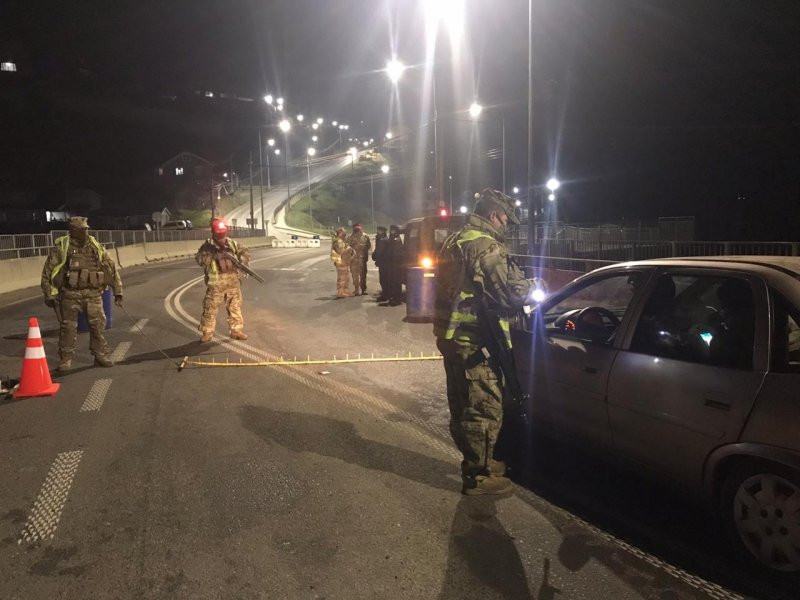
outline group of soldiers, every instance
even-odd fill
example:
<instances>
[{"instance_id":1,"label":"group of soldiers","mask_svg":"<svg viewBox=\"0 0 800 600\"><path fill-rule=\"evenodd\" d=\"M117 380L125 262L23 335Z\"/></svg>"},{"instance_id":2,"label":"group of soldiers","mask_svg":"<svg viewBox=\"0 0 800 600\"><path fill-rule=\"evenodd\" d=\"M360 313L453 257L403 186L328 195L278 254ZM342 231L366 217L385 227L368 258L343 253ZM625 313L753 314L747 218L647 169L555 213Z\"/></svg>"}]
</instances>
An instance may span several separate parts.
<instances>
[{"instance_id":1,"label":"group of soldiers","mask_svg":"<svg viewBox=\"0 0 800 600\"><path fill-rule=\"evenodd\" d=\"M348 236L345 229L341 227L337 229L333 238L330 256L337 272L336 294L338 298L363 295L367 292L367 266L372 246L369 236L363 232L362 225L355 223L352 233ZM379 281L381 289L377 302L394 307L402 303L402 289L405 260L403 242L400 236L400 228L393 224L388 230L382 226L377 227L374 250L371 256L379 271ZM349 278L353 281L353 294L349 290Z\"/></svg>"},{"instance_id":2,"label":"group of soldiers","mask_svg":"<svg viewBox=\"0 0 800 600\"><path fill-rule=\"evenodd\" d=\"M500 192L487 189L477 196L476 208L467 217L464 227L445 241L439 253L434 324L435 340L444 360L451 435L461 454L462 493L467 495L508 494L512 488L504 463L495 460L493 455L503 417L504 377L495 358L486 352L489 346L481 320L487 318L481 308L489 304L502 314L511 314L530 302L535 285L508 256L503 233L508 223L519 223L512 199ZM42 271L42 288L46 304L55 309L60 324L58 372L69 371L75 349L78 312L86 314L90 332L90 349L98 366L112 367L103 333L106 320L100 293L107 287L112 288L116 303L122 307L122 282L111 257L94 237L89 235L86 217L73 217L68 220L69 235L57 238ZM195 257L205 273L206 290L200 327L201 342L210 342L214 336L217 310L225 303L231 339L245 340L240 280L250 257L248 249L227 237L227 226L217 218L211 222L212 236L202 244ZM340 227L332 243L331 257L337 269L337 297L348 296L348 274L352 277L355 296L367 293L366 271L371 242L358 223L350 236ZM399 227L392 225L388 232L380 226L372 256L379 269L381 300L395 305L401 302L402 276L405 260ZM506 337L503 341L510 349L511 343L507 318L501 318L500 326Z\"/></svg>"}]
</instances>

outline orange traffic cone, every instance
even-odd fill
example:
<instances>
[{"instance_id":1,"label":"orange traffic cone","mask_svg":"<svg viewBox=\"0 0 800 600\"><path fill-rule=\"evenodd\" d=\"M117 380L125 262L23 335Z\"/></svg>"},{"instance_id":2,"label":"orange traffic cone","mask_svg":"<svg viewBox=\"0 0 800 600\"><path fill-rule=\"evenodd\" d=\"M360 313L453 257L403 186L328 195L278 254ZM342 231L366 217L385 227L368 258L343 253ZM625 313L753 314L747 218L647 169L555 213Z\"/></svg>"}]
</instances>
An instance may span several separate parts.
<instances>
[{"instance_id":1,"label":"orange traffic cone","mask_svg":"<svg viewBox=\"0 0 800 600\"><path fill-rule=\"evenodd\" d=\"M55 395L61 384L54 384L51 380L37 318L30 318L28 336L19 387L13 394L13 398L20 398Z\"/></svg>"}]
</instances>

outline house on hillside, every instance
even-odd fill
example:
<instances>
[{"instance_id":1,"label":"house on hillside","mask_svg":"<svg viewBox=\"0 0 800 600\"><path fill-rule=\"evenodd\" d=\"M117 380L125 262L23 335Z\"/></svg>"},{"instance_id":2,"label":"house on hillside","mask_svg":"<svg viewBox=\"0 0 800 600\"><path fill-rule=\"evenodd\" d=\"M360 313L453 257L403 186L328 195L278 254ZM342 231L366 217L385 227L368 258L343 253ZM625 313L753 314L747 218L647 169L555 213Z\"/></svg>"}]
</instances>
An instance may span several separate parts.
<instances>
[{"instance_id":1,"label":"house on hillside","mask_svg":"<svg viewBox=\"0 0 800 600\"><path fill-rule=\"evenodd\" d=\"M202 208L208 208L211 182L214 166L212 162L189 151L183 151L170 158L157 167L154 173L154 182L163 197L167 198L172 209L189 208L195 209Z\"/></svg>"}]
</instances>

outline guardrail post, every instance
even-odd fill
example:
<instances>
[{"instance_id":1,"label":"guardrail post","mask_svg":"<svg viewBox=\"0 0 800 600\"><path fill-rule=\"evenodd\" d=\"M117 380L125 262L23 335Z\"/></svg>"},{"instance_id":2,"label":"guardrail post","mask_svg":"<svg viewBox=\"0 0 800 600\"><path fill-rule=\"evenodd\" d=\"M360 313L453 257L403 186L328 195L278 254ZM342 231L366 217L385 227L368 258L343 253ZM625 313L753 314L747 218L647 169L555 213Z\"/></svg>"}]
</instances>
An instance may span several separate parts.
<instances>
[{"instance_id":1,"label":"guardrail post","mask_svg":"<svg viewBox=\"0 0 800 600\"><path fill-rule=\"evenodd\" d=\"M800 242L794 242L791 244L791 248L792 256L800 256Z\"/></svg>"},{"instance_id":2,"label":"guardrail post","mask_svg":"<svg viewBox=\"0 0 800 600\"><path fill-rule=\"evenodd\" d=\"M723 255L728 256L731 254L730 251L730 242L725 241L727 242L723 242Z\"/></svg>"}]
</instances>

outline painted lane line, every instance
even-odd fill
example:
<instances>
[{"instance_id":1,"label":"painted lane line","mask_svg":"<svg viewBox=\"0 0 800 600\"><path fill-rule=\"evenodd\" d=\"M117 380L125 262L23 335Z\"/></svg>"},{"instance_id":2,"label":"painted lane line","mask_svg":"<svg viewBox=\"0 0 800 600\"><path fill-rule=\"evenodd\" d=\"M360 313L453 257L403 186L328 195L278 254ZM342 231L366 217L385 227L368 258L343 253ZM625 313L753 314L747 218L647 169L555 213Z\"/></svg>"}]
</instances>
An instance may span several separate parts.
<instances>
[{"instance_id":1,"label":"painted lane line","mask_svg":"<svg viewBox=\"0 0 800 600\"><path fill-rule=\"evenodd\" d=\"M126 341L119 343L111 355L111 360L116 363L117 362L121 362L131 347L133 342Z\"/></svg>"},{"instance_id":2,"label":"painted lane line","mask_svg":"<svg viewBox=\"0 0 800 600\"><path fill-rule=\"evenodd\" d=\"M82 450L61 453L57 456L47 476L19 538L18 543L27 542L34 542L53 538L69 493L74 477L83 454Z\"/></svg>"},{"instance_id":3,"label":"painted lane line","mask_svg":"<svg viewBox=\"0 0 800 600\"><path fill-rule=\"evenodd\" d=\"M79 411L79 412L96 411L100 409L109 390L112 380L113 379L101 379L96 381L95 381Z\"/></svg>"},{"instance_id":4,"label":"painted lane line","mask_svg":"<svg viewBox=\"0 0 800 600\"><path fill-rule=\"evenodd\" d=\"M129 330L130 333L137 333L146 326L149 321L149 318L140 318Z\"/></svg>"}]
</instances>

